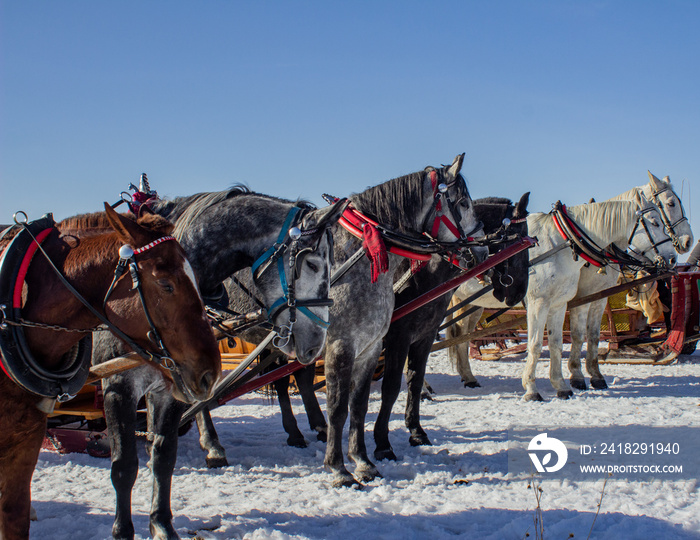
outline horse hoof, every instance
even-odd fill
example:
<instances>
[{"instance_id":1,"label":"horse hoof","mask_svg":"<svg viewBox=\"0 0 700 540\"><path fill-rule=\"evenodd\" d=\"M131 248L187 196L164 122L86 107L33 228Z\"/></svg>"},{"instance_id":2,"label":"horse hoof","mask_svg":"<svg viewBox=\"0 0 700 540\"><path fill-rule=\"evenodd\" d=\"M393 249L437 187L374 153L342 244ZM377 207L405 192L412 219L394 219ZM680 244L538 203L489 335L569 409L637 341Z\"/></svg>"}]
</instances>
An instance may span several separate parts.
<instances>
[{"instance_id":1,"label":"horse hoof","mask_svg":"<svg viewBox=\"0 0 700 540\"><path fill-rule=\"evenodd\" d=\"M420 434L418 435L411 435L409 439L409 444L412 446L427 446L432 444L427 435L428 434Z\"/></svg>"},{"instance_id":2,"label":"horse hoof","mask_svg":"<svg viewBox=\"0 0 700 540\"><path fill-rule=\"evenodd\" d=\"M323 443L327 443L327 433L324 431L317 433L317 440L323 442Z\"/></svg>"},{"instance_id":3,"label":"horse hoof","mask_svg":"<svg viewBox=\"0 0 700 540\"><path fill-rule=\"evenodd\" d=\"M355 475L359 478L360 483L364 482L365 483L370 482L377 478L384 478L375 467L366 469L358 470L355 471Z\"/></svg>"},{"instance_id":4,"label":"horse hoof","mask_svg":"<svg viewBox=\"0 0 700 540\"><path fill-rule=\"evenodd\" d=\"M376 449L374 452L374 456L376 460L380 461L384 460L397 461L399 460L391 448L382 450Z\"/></svg>"},{"instance_id":5,"label":"horse hoof","mask_svg":"<svg viewBox=\"0 0 700 540\"><path fill-rule=\"evenodd\" d=\"M343 475L339 477L332 482L332 488L352 488L357 490L361 490L365 487L361 483L356 480L353 476L348 474L347 476Z\"/></svg>"},{"instance_id":6,"label":"horse hoof","mask_svg":"<svg viewBox=\"0 0 700 540\"><path fill-rule=\"evenodd\" d=\"M467 388L477 388L481 387L480 383L478 381L474 380L475 381L468 381L464 382L464 387Z\"/></svg>"},{"instance_id":7,"label":"horse hoof","mask_svg":"<svg viewBox=\"0 0 700 540\"><path fill-rule=\"evenodd\" d=\"M289 437L287 440L287 445L289 446L303 449L308 447L308 443L306 441L302 436L301 438L295 437Z\"/></svg>"},{"instance_id":8,"label":"horse hoof","mask_svg":"<svg viewBox=\"0 0 700 540\"><path fill-rule=\"evenodd\" d=\"M523 400L527 402L543 402L545 401L539 393L530 393L524 395Z\"/></svg>"},{"instance_id":9,"label":"horse hoof","mask_svg":"<svg viewBox=\"0 0 700 540\"><path fill-rule=\"evenodd\" d=\"M585 380L583 379L570 379L570 386L575 389L580 390L587 390L587 386Z\"/></svg>"},{"instance_id":10,"label":"horse hoof","mask_svg":"<svg viewBox=\"0 0 700 540\"><path fill-rule=\"evenodd\" d=\"M607 383L606 383L605 379L591 379L590 383L592 388L597 389L607 389L608 387Z\"/></svg>"},{"instance_id":11,"label":"horse hoof","mask_svg":"<svg viewBox=\"0 0 700 540\"><path fill-rule=\"evenodd\" d=\"M227 467L229 466L226 456L222 457L206 457L206 464L208 468L213 469Z\"/></svg>"},{"instance_id":12,"label":"horse hoof","mask_svg":"<svg viewBox=\"0 0 700 540\"><path fill-rule=\"evenodd\" d=\"M420 396L420 400L423 401L433 401L433 398L431 393L424 391L423 391Z\"/></svg>"},{"instance_id":13,"label":"horse hoof","mask_svg":"<svg viewBox=\"0 0 700 540\"><path fill-rule=\"evenodd\" d=\"M566 400L573 396L573 391L569 390L563 390L557 392L557 398L561 399Z\"/></svg>"}]
</instances>

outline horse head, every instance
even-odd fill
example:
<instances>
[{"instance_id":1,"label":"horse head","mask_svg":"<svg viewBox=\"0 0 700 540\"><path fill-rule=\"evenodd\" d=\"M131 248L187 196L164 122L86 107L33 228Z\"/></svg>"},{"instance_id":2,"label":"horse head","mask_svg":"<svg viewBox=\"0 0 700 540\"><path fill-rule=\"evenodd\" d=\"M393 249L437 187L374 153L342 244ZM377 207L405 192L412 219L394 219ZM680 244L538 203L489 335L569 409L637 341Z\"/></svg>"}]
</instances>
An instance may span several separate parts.
<instances>
[{"instance_id":1,"label":"horse head","mask_svg":"<svg viewBox=\"0 0 700 540\"><path fill-rule=\"evenodd\" d=\"M649 183L643 187L642 191L645 197L658 207L663 224L666 228L668 236L670 237L677 252L682 254L688 252L693 244L693 236L689 222L685 215L682 202L675 192L668 176L661 180L648 171Z\"/></svg>"},{"instance_id":2,"label":"horse head","mask_svg":"<svg viewBox=\"0 0 700 540\"><path fill-rule=\"evenodd\" d=\"M509 306L513 306L522 300L527 292L528 281L529 250L525 249L519 252L494 268L492 279L493 289L493 295L499 302L505 302ZM495 228L501 227L504 235L516 235L523 237L528 235L527 218L528 213L527 208L530 193L526 192L521 198L517 204L513 205L509 200L507 204L494 205L490 217L481 212L482 204L476 203L477 214L485 224L485 229L490 232ZM497 252L505 246L501 244L493 246L493 253ZM495 221L494 226L490 226L487 220Z\"/></svg>"},{"instance_id":3,"label":"horse head","mask_svg":"<svg viewBox=\"0 0 700 540\"><path fill-rule=\"evenodd\" d=\"M452 164L438 169L431 167L425 169L427 176L423 191L423 206L421 213L424 232L441 242L454 242L484 235L483 224L478 218L464 178L460 173L465 154L464 153L455 157ZM468 267L480 263L488 257L488 248L482 247L472 247L467 250Z\"/></svg>"},{"instance_id":4,"label":"horse head","mask_svg":"<svg viewBox=\"0 0 700 540\"><path fill-rule=\"evenodd\" d=\"M674 268L677 262L677 253L659 208L640 195L636 200L638 207L636 212L637 222L628 241L629 246L628 251L637 258L643 257L653 262L659 268Z\"/></svg>"},{"instance_id":5,"label":"horse head","mask_svg":"<svg viewBox=\"0 0 700 540\"><path fill-rule=\"evenodd\" d=\"M137 344L151 353L162 355L164 361L160 365L167 376L175 382L173 394L179 400L189 402L208 398L220 373L220 354L210 326L205 314L202 300L192 269L180 244L169 236L174 226L164 218L147 210L135 221L116 212L105 202L106 216L123 248L119 251L122 261L129 260L130 272L125 272L115 279L114 286L105 301L105 313L111 322ZM140 291L135 287L140 282Z\"/></svg>"},{"instance_id":6,"label":"horse head","mask_svg":"<svg viewBox=\"0 0 700 540\"><path fill-rule=\"evenodd\" d=\"M277 263L261 272L253 271L253 279L268 309L268 316L279 334L274 343L285 354L296 357L302 364L310 364L318 357L325 343L327 329L329 325L329 308L332 302L329 298L331 262L333 247L333 239L330 228L337 222L348 204L344 199L330 206L306 212L298 224L290 229L286 237L292 241Z\"/></svg>"}]
</instances>

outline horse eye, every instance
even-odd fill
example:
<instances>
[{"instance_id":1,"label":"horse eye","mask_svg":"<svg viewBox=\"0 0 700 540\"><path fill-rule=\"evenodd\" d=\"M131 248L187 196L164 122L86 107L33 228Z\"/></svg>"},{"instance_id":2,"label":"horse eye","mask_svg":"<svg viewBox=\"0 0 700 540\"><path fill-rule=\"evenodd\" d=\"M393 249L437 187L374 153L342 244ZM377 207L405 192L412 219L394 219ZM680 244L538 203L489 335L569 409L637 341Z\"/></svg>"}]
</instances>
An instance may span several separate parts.
<instances>
[{"instance_id":1,"label":"horse eye","mask_svg":"<svg viewBox=\"0 0 700 540\"><path fill-rule=\"evenodd\" d=\"M675 207L675 202L673 201L669 201L667 204L668 206L672 208Z\"/></svg>"},{"instance_id":2,"label":"horse eye","mask_svg":"<svg viewBox=\"0 0 700 540\"><path fill-rule=\"evenodd\" d=\"M174 291L174 286L168 281L164 279L159 279L161 280L157 280L157 284L167 293L173 293Z\"/></svg>"},{"instance_id":3,"label":"horse eye","mask_svg":"<svg viewBox=\"0 0 700 540\"><path fill-rule=\"evenodd\" d=\"M306 263L310 270L315 273L318 273L319 269L319 268L317 265L310 261L306 261Z\"/></svg>"}]
</instances>

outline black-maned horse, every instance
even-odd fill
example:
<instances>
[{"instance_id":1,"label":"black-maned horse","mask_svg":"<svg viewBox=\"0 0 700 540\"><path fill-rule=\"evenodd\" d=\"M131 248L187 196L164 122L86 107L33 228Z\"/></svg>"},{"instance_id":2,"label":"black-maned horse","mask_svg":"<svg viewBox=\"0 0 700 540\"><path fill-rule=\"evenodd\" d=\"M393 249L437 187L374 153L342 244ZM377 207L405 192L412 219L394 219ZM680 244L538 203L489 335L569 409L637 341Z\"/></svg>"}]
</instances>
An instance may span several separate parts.
<instances>
[{"instance_id":1,"label":"black-maned horse","mask_svg":"<svg viewBox=\"0 0 700 540\"><path fill-rule=\"evenodd\" d=\"M452 295L450 292L393 322L384 339L385 348L384 359L385 364L382 382L382 403L374 428L376 448L374 453L375 459L397 459L389 440L389 423L391 411L400 391L403 367L407 364L406 376L408 389L405 417L405 422L410 434L409 441L412 446L432 444L420 424L420 401L428 358ZM493 197L475 200L474 205L478 218L484 223L484 232L488 235L500 230L506 234L527 235L527 206L530 193L525 193L516 205L507 199ZM493 291L489 294L511 306L519 303L526 294L528 282L528 250L524 250L495 267L492 277ZM396 294L396 304L401 306L454 277L461 272L454 265L434 256L428 266L412 276L406 287ZM503 248L503 244L491 244L490 253L495 253Z\"/></svg>"}]
</instances>

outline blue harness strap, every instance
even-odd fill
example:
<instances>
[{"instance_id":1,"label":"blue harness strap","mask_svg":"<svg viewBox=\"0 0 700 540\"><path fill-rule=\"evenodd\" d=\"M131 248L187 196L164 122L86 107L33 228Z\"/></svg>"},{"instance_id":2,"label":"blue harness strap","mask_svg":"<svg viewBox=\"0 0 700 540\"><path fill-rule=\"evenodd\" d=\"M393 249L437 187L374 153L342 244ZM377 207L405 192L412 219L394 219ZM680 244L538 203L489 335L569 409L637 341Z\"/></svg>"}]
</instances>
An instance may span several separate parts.
<instances>
[{"instance_id":1,"label":"blue harness strap","mask_svg":"<svg viewBox=\"0 0 700 540\"><path fill-rule=\"evenodd\" d=\"M262 265L266 263L278 252L295 220L297 213L302 209L293 206L290 210L283 224L277 239L276 243L267 250L255 261L251 267L251 271L254 277L256 272ZM268 320L271 320L276 312L283 306L289 303L289 289L284 266L283 258L279 255L277 262L279 277L283 293L283 296L278 299L272 304L268 310ZM300 306L295 304L295 308L316 324L326 329L329 327L330 323L320 318L305 306Z\"/></svg>"}]
</instances>

